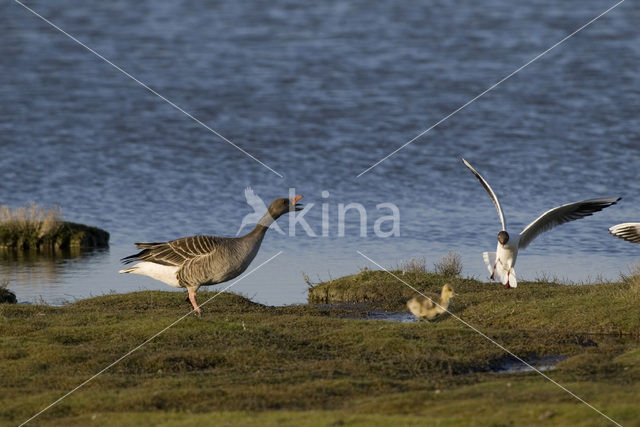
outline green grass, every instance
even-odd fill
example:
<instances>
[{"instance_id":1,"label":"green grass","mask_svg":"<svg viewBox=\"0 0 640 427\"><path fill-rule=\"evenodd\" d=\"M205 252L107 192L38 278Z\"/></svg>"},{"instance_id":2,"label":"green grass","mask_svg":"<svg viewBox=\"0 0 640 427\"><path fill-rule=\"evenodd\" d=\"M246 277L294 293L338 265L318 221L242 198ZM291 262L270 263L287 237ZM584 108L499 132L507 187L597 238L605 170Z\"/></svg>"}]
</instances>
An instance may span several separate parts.
<instances>
[{"instance_id":1,"label":"green grass","mask_svg":"<svg viewBox=\"0 0 640 427\"><path fill-rule=\"evenodd\" d=\"M530 329L534 330L561 331L569 330L579 332L631 335L636 338L640 337L640 276L629 277L617 283L602 283L583 285L563 285L555 283L533 282L521 282L517 288L506 290L498 283L486 283L471 279L448 277L432 273L420 273L393 271L395 275L427 296L436 297L445 283L451 284L457 295L452 300L449 310L455 313L464 313L465 320L483 327L497 327L517 330ZM308 299L311 304L344 303L365 303L372 307L403 311L407 300L417 293L387 272L379 271L364 271L358 274L344 277L310 287Z\"/></svg>"},{"instance_id":2,"label":"green grass","mask_svg":"<svg viewBox=\"0 0 640 427\"><path fill-rule=\"evenodd\" d=\"M368 271L313 287L311 295L348 294L351 302L376 300L375 304L269 307L254 303L238 295L222 294L204 306L204 318L188 317L36 419L38 425L239 425L547 425L606 425L605 419L536 373L499 374L490 371L507 358L504 352L447 314L435 322L397 323L362 318L373 305L401 308L410 294L387 273ZM449 309L522 357L561 355L567 358L547 374L624 425L634 425L640 417L640 344L640 287L634 278L620 283L582 286L524 283L509 292L495 285L425 273L407 273L402 278L435 295L445 281L451 282L458 294ZM61 307L0 304L0 424L14 425L22 422L187 312L188 306L180 293L148 291L92 298ZM215 293L203 293L199 297L202 302Z\"/></svg>"}]
</instances>

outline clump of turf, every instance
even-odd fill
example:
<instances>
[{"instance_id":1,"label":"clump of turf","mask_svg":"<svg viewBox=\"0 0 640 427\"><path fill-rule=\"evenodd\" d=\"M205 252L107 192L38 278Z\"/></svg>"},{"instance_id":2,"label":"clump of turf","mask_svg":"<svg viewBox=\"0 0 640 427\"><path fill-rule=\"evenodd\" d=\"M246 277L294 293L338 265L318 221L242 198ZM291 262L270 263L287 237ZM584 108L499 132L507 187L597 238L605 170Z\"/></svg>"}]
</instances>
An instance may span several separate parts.
<instances>
[{"instance_id":1,"label":"clump of turf","mask_svg":"<svg viewBox=\"0 0 640 427\"><path fill-rule=\"evenodd\" d=\"M16 294L11 291L7 288L5 283L1 283L3 284L0 284L0 303L4 303L15 304L17 303Z\"/></svg>"},{"instance_id":2,"label":"clump of turf","mask_svg":"<svg viewBox=\"0 0 640 427\"><path fill-rule=\"evenodd\" d=\"M391 271L392 275L387 272L382 271L364 270L357 274L346 276L310 286L308 294L308 302L314 304L355 303L367 303L377 308L404 310L408 299L417 295L413 288L422 293L439 295L443 285L448 283L452 285L457 293L460 286L470 289L476 289L481 283L475 280L449 276L417 269Z\"/></svg>"},{"instance_id":3,"label":"clump of turf","mask_svg":"<svg viewBox=\"0 0 640 427\"><path fill-rule=\"evenodd\" d=\"M0 207L0 247L22 250L56 250L70 248L91 248L108 247L109 233L96 227L63 221L62 210L58 207L46 208L32 203L27 207L20 207L13 210L4 205Z\"/></svg>"}]
</instances>

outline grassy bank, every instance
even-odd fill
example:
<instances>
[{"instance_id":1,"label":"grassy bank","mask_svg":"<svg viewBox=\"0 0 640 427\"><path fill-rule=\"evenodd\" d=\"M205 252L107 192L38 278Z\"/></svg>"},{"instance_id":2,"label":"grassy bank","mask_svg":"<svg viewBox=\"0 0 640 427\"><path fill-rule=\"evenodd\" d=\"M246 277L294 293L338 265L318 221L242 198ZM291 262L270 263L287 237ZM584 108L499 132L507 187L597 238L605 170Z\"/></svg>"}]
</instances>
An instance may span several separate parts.
<instances>
[{"instance_id":1,"label":"grassy bank","mask_svg":"<svg viewBox=\"0 0 640 427\"><path fill-rule=\"evenodd\" d=\"M452 284L457 296L453 298L449 309L473 324L486 328L496 328L520 330L529 328L550 331L580 331L592 334L600 333L632 336L636 339L640 338L640 276L629 277L617 283L598 283L586 285L567 285L545 282L521 282L516 289L504 290L500 284L480 282L476 280L445 276L437 274L393 271L395 275L426 295L436 299L445 283ZM364 271L358 274L344 277L315 285L309 289L309 302L313 304L364 303L371 307L402 311L406 311L406 301L417 293L387 272L379 271Z\"/></svg>"},{"instance_id":2,"label":"grassy bank","mask_svg":"<svg viewBox=\"0 0 640 427\"><path fill-rule=\"evenodd\" d=\"M205 315L201 320L190 316L36 419L39 425L200 425L204 424L307 425L470 425L527 425L551 423L559 425L606 425L605 419L536 373L496 373L491 371L509 358L504 352L448 315L433 323L398 323L365 319L368 308L362 305L333 307L324 305L267 307L233 294L222 294L205 306ZM457 279L451 281L458 295L449 309L522 357L553 355L567 357L547 374L624 425L634 425L640 417L637 397L640 393L640 285L636 281L580 287L526 283L508 292L495 285ZM0 333L3 343L0 353L0 423L15 424L23 421L181 316L189 308L178 293L148 291L91 298L64 307L0 305ZM381 272L365 272L315 287L311 294L345 281L382 293L387 288L385 305L401 307L406 295L394 296L394 292L405 292ZM435 294L445 277L423 273L403 276ZM202 294L200 302L215 294Z\"/></svg>"},{"instance_id":3,"label":"grassy bank","mask_svg":"<svg viewBox=\"0 0 640 427\"><path fill-rule=\"evenodd\" d=\"M12 209L6 206L0 206L0 247L21 250L35 250L42 251L72 248L95 248L108 247L109 233L96 227L64 221L60 208L47 208L33 204L29 206Z\"/></svg>"}]
</instances>

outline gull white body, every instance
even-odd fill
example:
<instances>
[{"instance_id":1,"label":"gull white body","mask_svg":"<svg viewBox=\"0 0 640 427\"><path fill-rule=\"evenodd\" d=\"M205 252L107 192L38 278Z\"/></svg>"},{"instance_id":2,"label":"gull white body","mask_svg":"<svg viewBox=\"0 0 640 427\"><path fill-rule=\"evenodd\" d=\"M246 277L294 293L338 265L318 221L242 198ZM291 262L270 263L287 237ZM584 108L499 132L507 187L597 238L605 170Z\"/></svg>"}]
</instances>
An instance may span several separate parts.
<instances>
[{"instance_id":1,"label":"gull white body","mask_svg":"<svg viewBox=\"0 0 640 427\"><path fill-rule=\"evenodd\" d=\"M483 258L489 271L491 280L494 280L496 276L503 285L509 284L509 286L514 288L517 287L517 281L514 268L518 253L518 242L519 238L515 238L504 245L498 242L496 252L483 252Z\"/></svg>"}]
</instances>

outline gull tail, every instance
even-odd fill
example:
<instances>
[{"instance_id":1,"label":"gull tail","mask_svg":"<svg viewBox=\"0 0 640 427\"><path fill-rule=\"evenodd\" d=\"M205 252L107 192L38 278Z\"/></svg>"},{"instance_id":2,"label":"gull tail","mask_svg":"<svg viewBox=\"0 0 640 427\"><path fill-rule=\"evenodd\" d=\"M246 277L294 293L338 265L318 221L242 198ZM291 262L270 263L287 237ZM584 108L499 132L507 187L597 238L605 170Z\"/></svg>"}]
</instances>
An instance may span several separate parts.
<instances>
[{"instance_id":1,"label":"gull tail","mask_svg":"<svg viewBox=\"0 0 640 427\"><path fill-rule=\"evenodd\" d=\"M507 277L504 277L502 281L503 284L509 283L509 287L514 288L518 287L517 286L517 281L515 271L514 267L513 269L512 267L508 275L508 281L507 279L506 281Z\"/></svg>"}]
</instances>

